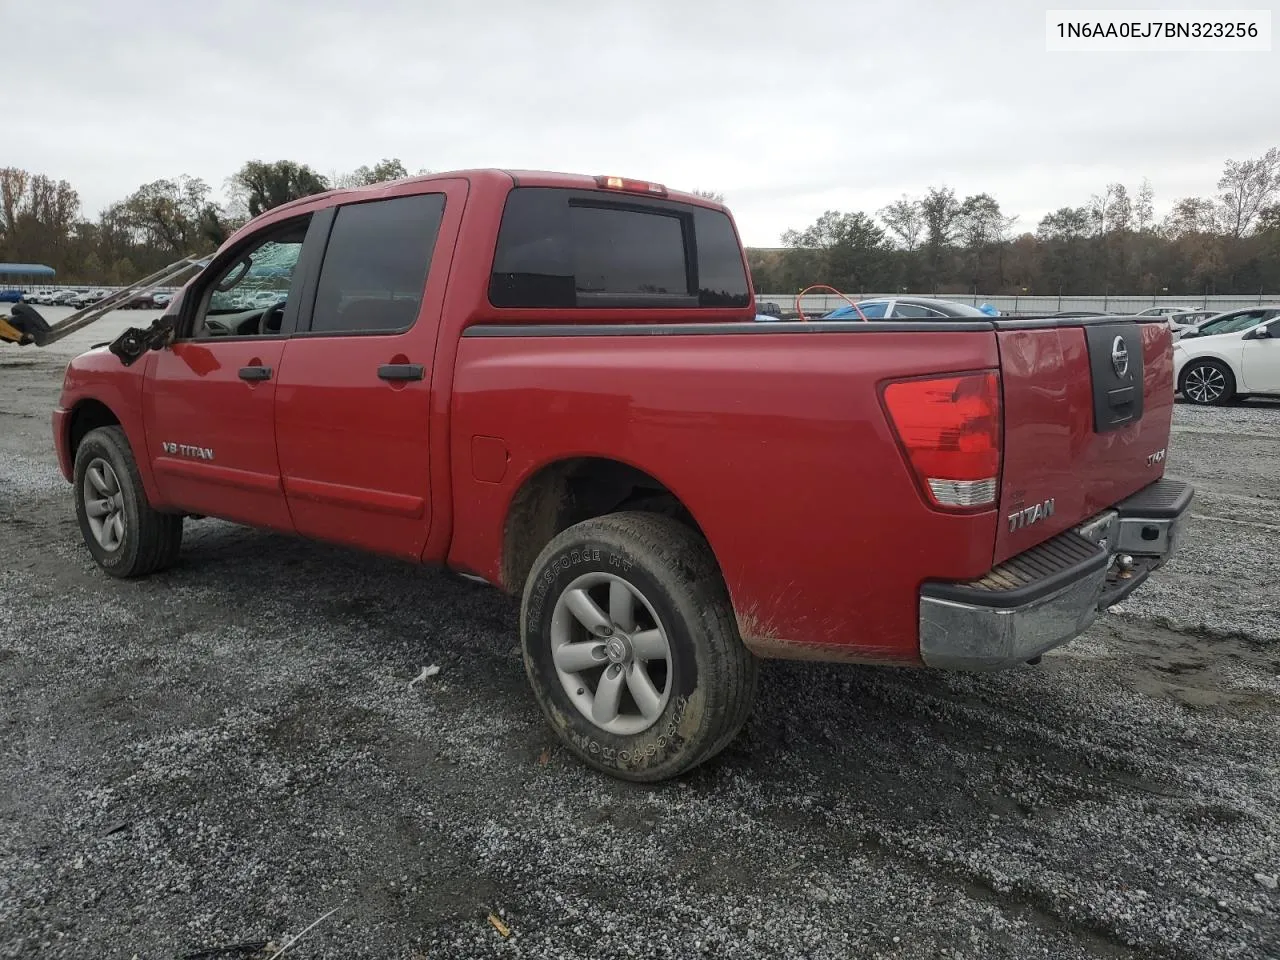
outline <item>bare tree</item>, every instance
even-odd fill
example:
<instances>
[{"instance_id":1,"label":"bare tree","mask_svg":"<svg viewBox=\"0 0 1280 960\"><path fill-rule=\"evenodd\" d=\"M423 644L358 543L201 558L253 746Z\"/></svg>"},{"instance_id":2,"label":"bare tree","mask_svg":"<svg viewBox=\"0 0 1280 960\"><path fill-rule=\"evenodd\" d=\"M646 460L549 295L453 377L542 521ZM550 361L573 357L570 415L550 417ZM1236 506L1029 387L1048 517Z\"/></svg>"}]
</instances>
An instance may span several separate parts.
<instances>
[{"instance_id":1,"label":"bare tree","mask_svg":"<svg viewBox=\"0 0 1280 960\"><path fill-rule=\"evenodd\" d=\"M705 189L695 188L690 192L695 196L714 202L724 204L725 198L723 193Z\"/></svg>"},{"instance_id":2,"label":"bare tree","mask_svg":"<svg viewBox=\"0 0 1280 960\"><path fill-rule=\"evenodd\" d=\"M998 202L989 194L984 193L967 197L960 206L957 221L959 235L967 247L978 247L992 243L1003 242L1008 239L1010 230L1018 217L1004 215Z\"/></svg>"},{"instance_id":3,"label":"bare tree","mask_svg":"<svg viewBox=\"0 0 1280 960\"><path fill-rule=\"evenodd\" d=\"M1126 231L1131 229L1133 217L1132 203L1126 189L1123 184L1117 183L1112 185L1112 199L1108 217L1109 226L1112 231Z\"/></svg>"},{"instance_id":4,"label":"bare tree","mask_svg":"<svg viewBox=\"0 0 1280 960\"><path fill-rule=\"evenodd\" d=\"M1044 216L1038 224L1036 233L1037 239L1043 242L1055 240L1076 240L1089 236L1091 227L1091 210L1082 206L1073 208L1065 207Z\"/></svg>"},{"instance_id":5,"label":"bare tree","mask_svg":"<svg viewBox=\"0 0 1280 960\"><path fill-rule=\"evenodd\" d=\"M897 239L901 247L909 252L915 250L919 245L925 229L925 219L920 203L904 194L901 198L878 211L878 215L887 228Z\"/></svg>"},{"instance_id":6,"label":"bare tree","mask_svg":"<svg viewBox=\"0 0 1280 960\"><path fill-rule=\"evenodd\" d=\"M329 187L328 181L307 165L285 160L270 162L251 160L232 176L229 181L233 209L238 211L242 205L252 218L281 204L326 191Z\"/></svg>"},{"instance_id":7,"label":"bare tree","mask_svg":"<svg viewBox=\"0 0 1280 960\"><path fill-rule=\"evenodd\" d=\"M960 205L952 188L944 186L940 188L930 187L919 204L925 225L924 249L926 256L929 280L936 285L943 276L945 251L953 241L960 212Z\"/></svg>"},{"instance_id":8,"label":"bare tree","mask_svg":"<svg viewBox=\"0 0 1280 960\"><path fill-rule=\"evenodd\" d=\"M338 188L348 188L366 186L406 178L409 174L401 161L397 158L382 160L372 167L364 165L350 173L337 175L329 178L332 185Z\"/></svg>"},{"instance_id":9,"label":"bare tree","mask_svg":"<svg viewBox=\"0 0 1280 960\"><path fill-rule=\"evenodd\" d=\"M56 263L69 246L79 209L79 197L68 182L14 168L0 169L0 260L8 259Z\"/></svg>"},{"instance_id":10,"label":"bare tree","mask_svg":"<svg viewBox=\"0 0 1280 960\"><path fill-rule=\"evenodd\" d=\"M0 234L14 230L21 205L26 196L30 175L26 170L10 167L0 169Z\"/></svg>"},{"instance_id":11,"label":"bare tree","mask_svg":"<svg viewBox=\"0 0 1280 960\"><path fill-rule=\"evenodd\" d=\"M862 289L882 266L887 250L884 232L872 218L861 212L844 212L828 210L803 231L789 230L782 237L783 245L813 253L819 273L818 280L846 290Z\"/></svg>"},{"instance_id":12,"label":"bare tree","mask_svg":"<svg viewBox=\"0 0 1280 960\"><path fill-rule=\"evenodd\" d=\"M1280 234L1280 204L1272 204L1262 209L1259 214L1258 221L1258 233Z\"/></svg>"},{"instance_id":13,"label":"bare tree","mask_svg":"<svg viewBox=\"0 0 1280 960\"><path fill-rule=\"evenodd\" d=\"M1241 237L1250 232L1260 213L1280 192L1280 148L1272 147L1262 157L1244 161L1228 160L1216 187L1221 191L1218 199L1223 227L1233 237Z\"/></svg>"},{"instance_id":14,"label":"bare tree","mask_svg":"<svg viewBox=\"0 0 1280 960\"><path fill-rule=\"evenodd\" d=\"M162 179L141 186L122 203L120 209L126 224L134 230L139 241L148 246L162 249L174 256L193 253L203 246L204 234L201 229L201 219L209 203L210 188L202 179L183 176L173 179Z\"/></svg>"},{"instance_id":15,"label":"bare tree","mask_svg":"<svg viewBox=\"0 0 1280 960\"><path fill-rule=\"evenodd\" d=\"M1174 239L1191 234L1207 234L1216 232L1218 228L1218 218L1215 204L1207 198L1193 197L1185 197L1176 202L1173 208L1163 222L1162 229L1166 236Z\"/></svg>"},{"instance_id":16,"label":"bare tree","mask_svg":"<svg viewBox=\"0 0 1280 960\"><path fill-rule=\"evenodd\" d=\"M1089 205L1090 215L1095 234L1100 236L1115 231L1129 230L1133 217L1133 208L1126 188L1121 183L1111 183L1106 186L1102 195L1092 195Z\"/></svg>"},{"instance_id":17,"label":"bare tree","mask_svg":"<svg viewBox=\"0 0 1280 960\"><path fill-rule=\"evenodd\" d=\"M950 244L954 238L955 229L960 210L953 188L944 186L940 188L930 187L925 196L919 203L926 229L926 244L933 249L939 249Z\"/></svg>"},{"instance_id":18,"label":"bare tree","mask_svg":"<svg viewBox=\"0 0 1280 960\"><path fill-rule=\"evenodd\" d=\"M1017 217L1004 215L998 202L989 193L968 196L960 205L957 217L957 233L967 251L970 268L969 282L976 284L980 281L988 252L991 248L1007 242L1010 230Z\"/></svg>"},{"instance_id":19,"label":"bare tree","mask_svg":"<svg viewBox=\"0 0 1280 960\"><path fill-rule=\"evenodd\" d=\"M1154 195L1150 180L1144 177L1133 208L1134 220L1138 230L1145 231L1151 228L1154 222Z\"/></svg>"}]
</instances>

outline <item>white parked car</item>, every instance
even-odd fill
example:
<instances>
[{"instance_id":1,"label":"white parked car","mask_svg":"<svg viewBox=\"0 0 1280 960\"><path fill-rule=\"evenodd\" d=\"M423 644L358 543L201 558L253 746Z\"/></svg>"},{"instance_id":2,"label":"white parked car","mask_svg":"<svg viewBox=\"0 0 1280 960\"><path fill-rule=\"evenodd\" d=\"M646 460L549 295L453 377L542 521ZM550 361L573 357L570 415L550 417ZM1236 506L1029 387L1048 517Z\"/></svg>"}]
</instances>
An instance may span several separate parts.
<instances>
[{"instance_id":1,"label":"white parked car","mask_svg":"<svg viewBox=\"0 0 1280 960\"><path fill-rule=\"evenodd\" d=\"M1174 372L1177 389L1188 402L1201 405L1223 405L1240 396L1257 395L1280 395L1280 307L1260 307L1232 312L1215 317L1186 334L1174 344Z\"/></svg>"},{"instance_id":2,"label":"white parked car","mask_svg":"<svg viewBox=\"0 0 1280 960\"><path fill-rule=\"evenodd\" d=\"M1212 318L1220 316L1222 311L1199 309L1168 315L1168 320L1171 331L1175 340Z\"/></svg>"},{"instance_id":3,"label":"white parked car","mask_svg":"<svg viewBox=\"0 0 1280 960\"><path fill-rule=\"evenodd\" d=\"M1134 315L1139 316L1170 316L1174 314L1183 313L1193 309L1189 307L1165 306L1156 306L1144 310Z\"/></svg>"}]
</instances>

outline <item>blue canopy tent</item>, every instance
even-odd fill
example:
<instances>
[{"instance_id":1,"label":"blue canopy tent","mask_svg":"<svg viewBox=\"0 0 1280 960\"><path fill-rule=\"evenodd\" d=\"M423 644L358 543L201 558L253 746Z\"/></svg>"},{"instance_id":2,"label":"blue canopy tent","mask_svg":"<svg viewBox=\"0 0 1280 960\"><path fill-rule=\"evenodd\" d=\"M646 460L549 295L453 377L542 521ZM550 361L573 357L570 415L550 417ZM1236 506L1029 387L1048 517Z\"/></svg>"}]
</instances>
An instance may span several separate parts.
<instances>
[{"instance_id":1,"label":"blue canopy tent","mask_svg":"<svg viewBox=\"0 0 1280 960\"><path fill-rule=\"evenodd\" d=\"M40 280L47 281L56 275L55 269L44 264L14 263L0 263L0 284L12 284L16 286L6 289L0 288L0 302L19 302L23 297L23 293L16 285L30 285Z\"/></svg>"}]
</instances>

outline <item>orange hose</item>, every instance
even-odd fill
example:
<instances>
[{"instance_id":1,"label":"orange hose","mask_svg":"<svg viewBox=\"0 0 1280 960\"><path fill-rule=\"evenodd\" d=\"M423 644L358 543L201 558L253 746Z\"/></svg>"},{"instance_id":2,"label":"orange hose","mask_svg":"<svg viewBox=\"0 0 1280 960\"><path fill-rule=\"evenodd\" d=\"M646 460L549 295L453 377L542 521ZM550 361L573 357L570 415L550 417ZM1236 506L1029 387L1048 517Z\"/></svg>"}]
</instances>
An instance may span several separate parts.
<instances>
[{"instance_id":1,"label":"orange hose","mask_svg":"<svg viewBox=\"0 0 1280 960\"><path fill-rule=\"evenodd\" d=\"M863 322L868 320L856 303L843 293L830 285L822 284L814 284L801 291L797 296L795 302L797 314L801 321L808 322L808 318L804 315L801 304L803 297L812 291L818 289L828 290L843 299L853 308Z\"/></svg>"}]
</instances>

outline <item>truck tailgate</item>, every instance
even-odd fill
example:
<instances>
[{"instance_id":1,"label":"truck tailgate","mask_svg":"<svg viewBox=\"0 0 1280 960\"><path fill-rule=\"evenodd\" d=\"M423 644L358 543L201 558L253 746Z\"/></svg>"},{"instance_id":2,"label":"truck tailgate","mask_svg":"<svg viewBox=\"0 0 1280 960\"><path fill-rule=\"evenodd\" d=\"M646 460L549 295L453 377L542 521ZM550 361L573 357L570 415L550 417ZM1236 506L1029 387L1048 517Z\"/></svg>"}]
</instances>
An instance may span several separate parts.
<instances>
[{"instance_id":1,"label":"truck tailgate","mask_svg":"<svg viewBox=\"0 0 1280 960\"><path fill-rule=\"evenodd\" d=\"M1152 322L1106 319L996 322L1002 374L1005 433L999 517L994 559L998 564L1073 526L1162 477L1165 453L1169 436L1174 394L1171 336L1166 322L1155 317Z\"/></svg>"}]
</instances>

